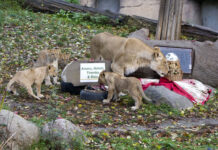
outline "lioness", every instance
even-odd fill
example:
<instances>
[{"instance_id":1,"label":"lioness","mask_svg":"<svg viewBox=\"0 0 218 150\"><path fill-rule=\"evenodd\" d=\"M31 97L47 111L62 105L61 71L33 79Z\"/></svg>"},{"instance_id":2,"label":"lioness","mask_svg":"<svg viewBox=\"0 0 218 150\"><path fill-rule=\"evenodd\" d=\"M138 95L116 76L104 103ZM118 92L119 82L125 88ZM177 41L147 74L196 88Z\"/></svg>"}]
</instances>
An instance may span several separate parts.
<instances>
[{"instance_id":1,"label":"lioness","mask_svg":"<svg viewBox=\"0 0 218 150\"><path fill-rule=\"evenodd\" d=\"M91 45L90 52L92 58L95 59L100 59L102 58L106 60L112 61L111 67L113 71L118 73L122 75L126 74L127 75L134 72L135 71L140 67L149 67L153 70L157 72L160 76L163 76L168 73L168 68L166 59L158 47L152 48L145 44L141 41L135 38L126 38L117 36L113 36L112 34L105 32L101 33L100 33L93 37L91 41Z\"/></svg>"},{"instance_id":2,"label":"lioness","mask_svg":"<svg viewBox=\"0 0 218 150\"><path fill-rule=\"evenodd\" d=\"M66 61L64 60L69 60L70 55L65 53L61 53L61 50L59 49L54 49L50 50L43 50L39 52L39 54L38 59L33 62L33 66L36 67L44 66L50 64L51 64L55 67L57 72L58 72L58 62L60 59ZM47 85L51 85L52 84L49 76L47 76L45 80L45 84ZM58 77L56 76L52 78L54 79L53 80L54 84L59 84L61 83L57 81L58 79Z\"/></svg>"},{"instance_id":3,"label":"lioness","mask_svg":"<svg viewBox=\"0 0 218 150\"><path fill-rule=\"evenodd\" d=\"M11 91L15 94L17 94L17 93L14 86L13 88L13 84L16 82L22 86L24 86L27 90L30 95L37 99L44 97L41 93L41 85L46 76L57 76L57 72L55 67L52 65L47 65L49 66L38 67L29 69L22 71L17 72L9 82L7 85L7 91ZM33 93L32 86L35 82L37 90L37 96Z\"/></svg>"},{"instance_id":4,"label":"lioness","mask_svg":"<svg viewBox=\"0 0 218 150\"><path fill-rule=\"evenodd\" d=\"M144 93L142 89L141 83L140 83L139 79L138 79L134 77L124 77L117 73L111 72L102 71L99 76L98 81L99 84L103 84L108 86L108 95L107 99L104 99L103 102L105 104L110 102L114 95L114 99L117 99L120 92L124 92L127 91L135 101L135 106L131 107L132 110L135 110L139 108L142 103L142 97L146 100L150 102L151 102L151 99L147 97Z\"/></svg>"}]
</instances>

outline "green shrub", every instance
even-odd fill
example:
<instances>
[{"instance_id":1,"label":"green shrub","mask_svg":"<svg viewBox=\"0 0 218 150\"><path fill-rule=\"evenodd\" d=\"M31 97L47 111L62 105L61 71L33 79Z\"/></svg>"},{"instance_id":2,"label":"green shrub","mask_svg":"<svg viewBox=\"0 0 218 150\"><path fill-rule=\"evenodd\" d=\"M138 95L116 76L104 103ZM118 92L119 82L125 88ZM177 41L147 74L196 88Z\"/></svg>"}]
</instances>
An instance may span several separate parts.
<instances>
[{"instance_id":1,"label":"green shrub","mask_svg":"<svg viewBox=\"0 0 218 150\"><path fill-rule=\"evenodd\" d=\"M65 1L76 4L79 4L79 0L65 0Z\"/></svg>"}]
</instances>

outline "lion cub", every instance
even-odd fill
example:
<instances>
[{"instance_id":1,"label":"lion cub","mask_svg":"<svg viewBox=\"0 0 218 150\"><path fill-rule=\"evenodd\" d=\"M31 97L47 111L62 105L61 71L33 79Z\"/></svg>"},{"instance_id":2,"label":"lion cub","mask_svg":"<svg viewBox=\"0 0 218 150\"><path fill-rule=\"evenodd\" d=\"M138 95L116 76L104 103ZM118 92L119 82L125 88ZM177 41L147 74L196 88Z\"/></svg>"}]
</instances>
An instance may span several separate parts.
<instances>
[{"instance_id":1,"label":"lion cub","mask_svg":"<svg viewBox=\"0 0 218 150\"><path fill-rule=\"evenodd\" d=\"M54 49L50 50L43 50L39 52L39 55L37 60L34 60L33 65L34 67L38 67L45 66L51 64L55 67L57 72L58 72L58 63L61 59L62 60L64 61L69 60L70 56L69 54L63 53L62 53L60 49ZM51 85L52 84L49 76L46 76L45 80L45 84L47 85ZM58 79L58 78L56 75L53 79L54 84L59 84L61 83L57 81Z\"/></svg>"},{"instance_id":2,"label":"lion cub","mask_svg":"<svg viewBox=\"0 0 218 150\"><path fill-rule=\"evenodd\" d=\"M11 91L15 94L17 94L16 90L15 89L12 85L16 82L22 86L24 86L27 90L30 95L37 99L44 97L41 93L41 85L46 76L57 76L57 72L55 67L52 65L47 65L49 66L38 67L29 69L22 71L17 72L9 82L7 86L7 91ZM37 90L37 96L33 93L32 86L35 82Z\"/></svg>"},{"instance_id":3,"label":"lion cub","mask_svg":"<svg viewBox=\"0 0 218 150\"><path fill-rule=\"evenodd\" d=\"M121 92L127 91L135 101L135 106L131 107L132 110L135 110L139 108L142 103L142 97L148 101L151 102L151 99L146 96L143 91L142 88L140 81L137 78L133 77L124 77L117 73L111 72L102 71L99 76L98 81L101 84L107 85L108 87L108 95L107 99L104 99L103 102L105 104L110 102L114 95L115 100L116 99L118 98L118 94Z\"/></svg>"}]
</instances>

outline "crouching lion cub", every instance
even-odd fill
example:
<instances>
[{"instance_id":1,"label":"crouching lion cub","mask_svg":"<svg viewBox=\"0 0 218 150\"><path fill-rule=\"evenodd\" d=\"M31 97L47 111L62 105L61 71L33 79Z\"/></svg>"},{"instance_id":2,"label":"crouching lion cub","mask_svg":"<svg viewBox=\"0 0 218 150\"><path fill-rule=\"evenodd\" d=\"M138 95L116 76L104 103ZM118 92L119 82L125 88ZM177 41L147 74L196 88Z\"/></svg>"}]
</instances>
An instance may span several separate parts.
<instances>
[{"instance_id":1,"label":"crouching lion cub","mask_svg":"<svg viewBox=\"0 0 218 150\"><path fill-rule=\"evenodd\" d=\"M116 98L117 100L119 92L128 92L135 101L135 106L131 107L132 110L135 110L139 108L142 103L142 97L149 102L151 102L151 99L146 96L143 91L142 88L140 81L137 78L133 77L125 77L113 72L108 72L102 71L99 76L98 82L101 84L107 85L108 87L108 95L107 99L104 99L103 102L105 104L110 102L114 95L115 100Z\"/></svg>"},{"instance_id":2,"label":"crouching lion cub","mask_svg":"<svg viewBox=\"0 0 218 150\"><path fill-rule=\"evenodd\" d=\"M55 67L57 72L58 72L58 64L62 59L62 61L66 61L69 60L70 56L69 54L63 53L62 53L60 49L54 49L50 50L43 50L39 52L39 55L37 60L34 60L33 65L34 67L38 67L45 66L51 64ZM51 80L49 76L48 75L45 79L45 84L48 85L52 85ZM57 81L58 79L58 78L56 75L53 79L54 84L59 84L61 83Z\"/></svg>"},{"instance_id":3,"label":"crouching lion cub","mask_svg":"<svg viewBox=\"0 0 218 150\"><path fill-rule=\"evenodd\" d=\"M17 93L14 86L13 88L13 85L15 82L26 88L29 94L34 97L34 98L39 99L43 97L44 97L41 93L41 85L46 76L57 76L57 72L55 67L53 65L49 65L47 66L46 66L34 68L29 69L22 71L17 72L9 82L7 86L7 91L11 92L11 90L14 94L18 94ZM37 90L37 96L33 93L32 86L35 82Z\"/></svg>"}]
</instances>

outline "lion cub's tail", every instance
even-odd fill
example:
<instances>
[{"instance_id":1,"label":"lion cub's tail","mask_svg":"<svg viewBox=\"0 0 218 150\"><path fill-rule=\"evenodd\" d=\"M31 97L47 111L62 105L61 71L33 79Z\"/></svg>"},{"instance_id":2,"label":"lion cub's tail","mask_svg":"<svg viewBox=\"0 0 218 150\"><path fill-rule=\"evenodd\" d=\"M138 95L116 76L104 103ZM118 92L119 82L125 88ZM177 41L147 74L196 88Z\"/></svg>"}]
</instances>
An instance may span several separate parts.
<instances>
[{"instance_id":1,"label":"lion cub's tail","mask_svg":"<svg viewBox=\"0 0 218 150\"><path fill-rule=\"evenodd\" d=\"M9 81L9 84L8 82L7 86L6 90L9 92L11 92L11 90L12 92L11 87L14 83L16 81L14 77Z\"/></svg>"},{"instance_id":2,"label":"lion cub's tail","mask_svg":"<svg viewBox=\"0 0 218 150\"><path fill-rule=\"evenodd\" d=\"M142 88L141 83L138 88L140 92L141 93L143 98L149 102L152 102L152 100L144 94L144 92Z\"/></svg>"}]
</instances>

